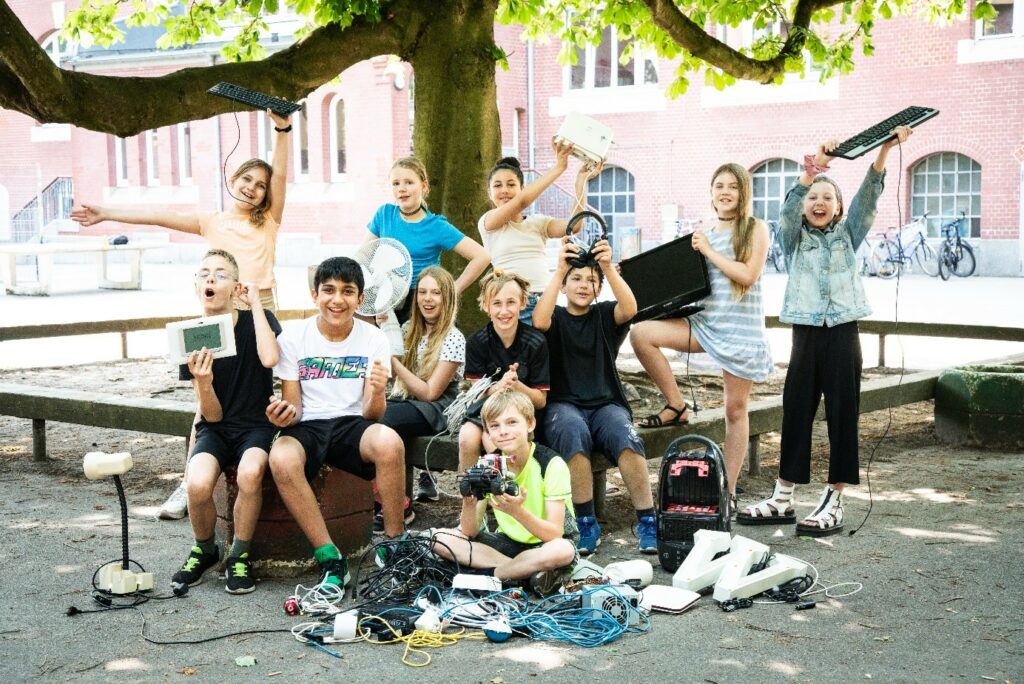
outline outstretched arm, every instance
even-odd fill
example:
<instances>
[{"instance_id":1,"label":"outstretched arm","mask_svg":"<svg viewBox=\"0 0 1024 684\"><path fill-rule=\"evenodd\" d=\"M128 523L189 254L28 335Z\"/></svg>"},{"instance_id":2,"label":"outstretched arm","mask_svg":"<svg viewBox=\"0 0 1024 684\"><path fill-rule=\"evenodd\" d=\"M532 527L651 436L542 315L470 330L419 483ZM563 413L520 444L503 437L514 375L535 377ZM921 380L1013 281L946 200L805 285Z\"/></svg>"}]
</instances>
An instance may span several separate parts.
<instances>
[{"instance_id":1,"label":"outstretched arm","mask_svg":"<svg viewBox=\"0 0 1024 684\"><path fill-rule=\"evenodd\" d=\"M556 268L545 290L537 302L532 315L532 326L545 333L550 328L553 314L561 288L562 283L569 271L569 258L577 254L578 248L570 242L570 237L562 235L562 246L556 261Z\"/></svg>"},{"instance_id":2,"label":"outstretched arm","mask_svg":"<svg viewBox=\"0 0 1024 684\"><path fill-rule=\"evenodd\" d=\"M72 219L84 226L91 226L104 221L113 221L130 224L136 224L155 225L174 230L195 234L200 234L199 215L195 212L180 212L157 210L146 208L124 208L108 207L90 204L82 204L73 209L70 215Z\"/></svg>"},{"instance_id":3,"label":"outstretched arm","mask_svg":"<svg viewBox=\"0 0 1024 684\"><path fill-rule=\"evenodd\" d=\"M273 159L271 164L273 172L270 184L271 201L270 208L270 215L279 225L283 215L287 185L289 150L290 141L287 131L283 132L278 129L275 141ZM281 117L268 109L267 114L273 122L275 129L290 128L288 117Z\"/></svg>"}]
</instances>

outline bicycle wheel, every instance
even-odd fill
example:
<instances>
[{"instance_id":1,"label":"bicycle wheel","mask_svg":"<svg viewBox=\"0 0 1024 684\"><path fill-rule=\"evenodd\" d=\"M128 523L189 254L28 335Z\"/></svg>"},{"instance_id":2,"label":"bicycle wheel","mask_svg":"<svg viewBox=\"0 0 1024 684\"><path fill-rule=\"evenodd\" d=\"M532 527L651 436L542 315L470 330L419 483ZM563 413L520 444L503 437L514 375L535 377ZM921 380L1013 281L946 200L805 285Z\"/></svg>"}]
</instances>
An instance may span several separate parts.
<instances>
[{"instance_id":1,"label":"bicycle wheel","mask_svg":"<svg viewBox=\"0 0 1024 684\"><path fill-rule=\"evenodd\" d=\"M878 276L885 279L890 279L894 277L898 274L901 264L895 257L898 253L898 247L894 241L890 240L884 240L876 244L872 251L871 256L875 271Z\"/></svg>"},{"instance_id":2,"label":"bicycle wheel","mask_svg":"<svg viewBox=\"0 0 1024 684\"><path fill-rule=\"evenodd\" d=\"M920 242L914 252L914 258L916 266L922 273L931 277L936 277L939 273L939 263L938 258L933 248L925 242Z\"/></svg>"},{"instance_id":3,"label":"bicycle wheel","mask_svg":"<svg viewBox=\"0 0 1024 684\"><path fill-rule=\"evenodd\" d=\"M950 277L952 270L950 262L953 257L951 247L948 243L944 243L941 248L938 260L938 273L940 278L944 281L948 281Z\"/></svg>"},{"instance_id":4,"label":"bicycle wheel","mask_svg":"<svg viewBox=\"0 0 1024 684\"><path fill-rule=\"evenodd\" d=\"M965 242L961 242L960 244L953 248L954 258L951 264L953 273L960 277L969 277L975 272L976 266L975 256L972 247Z\"/></svg>"}]
</instances>

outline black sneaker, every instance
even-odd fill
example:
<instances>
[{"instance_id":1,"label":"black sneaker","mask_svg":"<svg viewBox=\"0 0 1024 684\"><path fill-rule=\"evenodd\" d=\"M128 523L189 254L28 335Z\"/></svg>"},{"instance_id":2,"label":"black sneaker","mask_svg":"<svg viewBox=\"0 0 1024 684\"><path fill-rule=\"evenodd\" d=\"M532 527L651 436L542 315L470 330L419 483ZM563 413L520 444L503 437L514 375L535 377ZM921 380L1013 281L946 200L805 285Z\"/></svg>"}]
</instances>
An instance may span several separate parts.
<instances>
[{"instance_id":1,"label":"black sneaker","mask_svg":"<svg viewBox=\"0 0 1024 684\"><path fill-rule=\"evenodd\" d=\"M320 584L329 583L338 587L343 591L350 581L350 575L346 558L339 558L337 559L330 559L324 562L320 563L321 575Z\"/></svg>"},{"instance_id":2,"label":"black sneaker","mask_svg":"<svg viewBox=\"0 0 1024 684\"><path fill-rule=\"evenodd\" d=\"M415 545L411 540L412 538L407 531L397 537L385 539L377 544L375 562L378 567L383 568L394 563L404 556L409 554L415 550Z\"/></svg>"},{"instance_id":3,"label":"black sneaker","mask_svg":"<svg viewBox=\"0 0 1024 684\"><path fill-rule=\"evenodd\" d=\"M255 590L256 584L252 574L252 565L250 561L248 551L236 557L228 557L225 572L226 584L225 588L228 593L235 594L242 594L249 593Z\"/></svg>"},{"instance_id":4,"label":"black sneaker","mask_svg":"<svg viewBox=\"0 0 1024 684\"><path fill-rule=\"evenodd\" d=\"M198 546L193 546L188 558L180 570L175 573L171 579L172 590L180 590L200 584L204 573L220 561L220 547L216 545L214 553L206 553Z\"/></svg>"},{"instance_id":5,"label":"black sneaker","mask_svg":"<svg viewBox=\"0 0 1024 684\"><path fill-rule=\"evenodd\" d=\"M428 471L420 471L418 478L418 483L415 498L416 502L439 501L439 495L433 475Z\"/></svg>"},{"instance_id":6,"label":"black sneaker","mask_svg":"<svg viewBox=\"0 0 1024 684\"><path fill-rule=\"evenodd\" d=\"M384 532L384 522L382 510L375 506L375 510L373 524L373 532ZM410 501L406 500L404 511L404 523L407 525L415 520L416 514Z\"/></svg>"}]
</instances>

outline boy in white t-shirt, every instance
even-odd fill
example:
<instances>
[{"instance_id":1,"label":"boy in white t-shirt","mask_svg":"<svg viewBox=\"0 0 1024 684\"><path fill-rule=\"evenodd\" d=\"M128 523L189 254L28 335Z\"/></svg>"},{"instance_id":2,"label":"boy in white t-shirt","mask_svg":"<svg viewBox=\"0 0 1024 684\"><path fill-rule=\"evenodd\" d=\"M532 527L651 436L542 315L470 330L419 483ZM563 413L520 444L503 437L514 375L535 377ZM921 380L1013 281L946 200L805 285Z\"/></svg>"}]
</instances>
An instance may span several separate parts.
<instances>
[{"instance_id":1,"label":"boy in white t-shirt","mask_svg":"<svg viewBox=\"0 0 1024 684\"><path fill-rule=\"evenodd\" d=\"M314 548L314 555L323 573L322 581L344 588L349 581L348 564L332 541L309 482L325 463L367 480L376 479L382 505L385 535L393 539L405 532L402 511L405 478L403 442L395 431L377 422L386 410L385 390L391 353L385 335L377 328L353 317L363 300L363 271L358 263L347 257L332 257L321 263L316 271L312 296L321 313L285 330L279 337L281 356L276 371L282 382L282 398L272 396L266 413L272 423L283 428L270 453L270 467L282 500Z\"/></svg>"}]
</instances>

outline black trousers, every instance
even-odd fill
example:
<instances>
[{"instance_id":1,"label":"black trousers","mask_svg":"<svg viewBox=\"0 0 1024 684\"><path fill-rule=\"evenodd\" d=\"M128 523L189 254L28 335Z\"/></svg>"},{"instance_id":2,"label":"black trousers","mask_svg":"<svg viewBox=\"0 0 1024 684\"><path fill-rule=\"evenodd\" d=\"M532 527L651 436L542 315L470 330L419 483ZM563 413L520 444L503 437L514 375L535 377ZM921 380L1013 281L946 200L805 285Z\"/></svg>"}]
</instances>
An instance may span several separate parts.
<instances>
[{"instance_id":1,"label":"black trousers","mask_svg":"<svg viewBox=\"0 0 1024 684\"><path fill-rule=\"evenodd\" d=\"M805 485L810 479L812 425L820 400L824 396L830 451L828 483L859 484L859 399L862 367L863 363L857 323L851 322L833 327L794 325L792 350L783 393L783 418L779 477L784 480Z\"/></svg>"}]
</instances>

